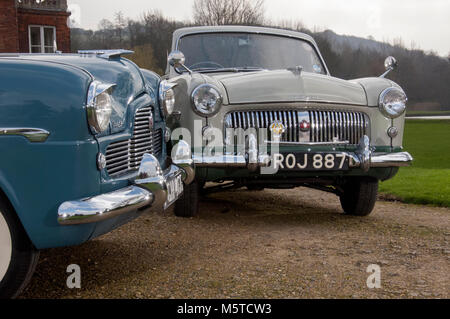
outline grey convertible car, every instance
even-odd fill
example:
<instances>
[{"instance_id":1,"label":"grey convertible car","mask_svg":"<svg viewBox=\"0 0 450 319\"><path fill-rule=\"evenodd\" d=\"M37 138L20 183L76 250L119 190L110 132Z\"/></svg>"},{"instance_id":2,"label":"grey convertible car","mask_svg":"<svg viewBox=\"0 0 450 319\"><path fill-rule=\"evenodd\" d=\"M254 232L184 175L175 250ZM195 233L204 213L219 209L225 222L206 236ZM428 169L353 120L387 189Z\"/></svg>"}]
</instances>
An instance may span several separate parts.
<instances>
[{"instance_id":1,"label":"grey convertible car","mask_svg":"<svg viewBox=\"0 0 450 319\"><path fill-rule=\"evenodd\" d=\"M245 186L249 189L309 187L334 193L339 196L345 214L364 216L370 214L376 201L379 181L394 177L400 167L410 165L412 158L402 147L405 113L407 98L401 87L385 77L398 64L392 56L385 60L386 72L380 76L346 81L332 76L313 38L303 33L269 28L234 26L185 28L175 31L165 79L161 86L160 99L173 109L168 121L173 141L182 138L190 141L196 169L196 181L186 187L182 199L176 203L175 213L180 216L193 216L197 211L198 194L207 182L222 182L214 190Z\"/></svg>"}]
</instances>

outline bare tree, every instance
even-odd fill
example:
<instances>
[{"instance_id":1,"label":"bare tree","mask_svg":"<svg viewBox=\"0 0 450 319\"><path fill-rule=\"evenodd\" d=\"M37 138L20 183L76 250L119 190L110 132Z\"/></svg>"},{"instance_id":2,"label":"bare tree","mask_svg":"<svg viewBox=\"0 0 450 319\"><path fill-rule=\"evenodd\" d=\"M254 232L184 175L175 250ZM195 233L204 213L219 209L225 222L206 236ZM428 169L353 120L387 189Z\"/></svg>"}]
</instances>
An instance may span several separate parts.
<instances>
[{"instance_id":1,"label":"bare tree","mask_svg":"<svg viewBox=\"0 0 450 319\"><path fill-rule=\"evenodd\" d=\"M286 29L290 30L299 31L304 31L305 28L303 24L300 20L292 20L285 19L281 20L277 21L279 22L270 23L269 26L276 28Z\"/></svg>"},{"instance_id":2,"label":"bare tree","mask_svg":"<svg viewBox=\"0 0 450 319\"><path fill-rule=\"evenodd\" d=\"M193 7L195 23L199 25L262 25L264 22L264 0L225 0L227 1L219 0L195 0Z\"/></svg>"},{"instance_id":3,"label":"bare tree","mask_svg":"<svg viewBox=\"0 0 450 319\"><path fill-rule=\"evenodd\" d=\"M121 11L114 13L114 18L116 33L117 33L119 45L122 45L123 41L123 31L127 25L127 20L124 15L122 11Z\"/></svg>"},{"instance_id":4,"label":"bare tree","mask_svg":"<svg viewBox=\"0 0 450 319\"><path fill-rule=\"evenodd\" d=\"M136 46L131 49L135 53L126 57L130 59L134 62L141 68L147 69L160 74L163 74L163 69L156 65L156 61L154 57L152 45L148 43L147 44Z\"/></svg>"},{"instance_id":5,"label":"bare tree","mask_svg":"<svg viewBox=\"0 0 450 319\"><path fill-rule=\"evenodd\" d=\"M97 48L108 49L112 48L113 45L112 40L114 37L114 25L110 20L106 19L102 19L98 24L98 30L97 35L98 39Z\"/></svg>"}]
</instances>

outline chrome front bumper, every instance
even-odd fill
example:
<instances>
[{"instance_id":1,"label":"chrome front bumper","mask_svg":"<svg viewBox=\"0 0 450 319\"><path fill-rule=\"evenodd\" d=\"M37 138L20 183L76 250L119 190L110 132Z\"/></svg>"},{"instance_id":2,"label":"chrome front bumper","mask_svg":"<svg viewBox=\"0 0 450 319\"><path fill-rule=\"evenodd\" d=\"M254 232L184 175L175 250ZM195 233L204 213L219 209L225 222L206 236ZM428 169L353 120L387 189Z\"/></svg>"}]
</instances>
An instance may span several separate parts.
<instances>
[{"instance_id":1,"label":"chrome front bumper","mask_svg":"<svg viewBox=\"0 0 450 319\"><path fill-rule=\"evenodd\" d=\"M108 193L88 198L72 201L65 202L61 204L58 210L58 223L61 225L74 225L94 223L102 221L143 208L147 207L154 211L161 211L166 209L168 190L168 181L181 175L185 184L189 184L193 181L195 172L191 155L190 148L184 141L180 141L177 148L177 152L172 160L174 164L164 171L161 168L158 160L152 155L148 154L144 154L138 173L137 179L133 181L133 185Z\"/></svg>"},{"instance_id":2,"label":"chrome front bumper","mask_svg":"<svg viewBox=\"0 0 450 319\"><path fill-rule=\"evenodd\" d=\"M349 168L360 168L366 172L371 168L378 168L401 167L411 165L413 158L408 152L386 153L374 153L370 145L370 140L367 135L361 138L358 148L355 152L344 152L349 159ZM207 156L199 156L194 154L193 159L196 167L225 168L246 168L250 171L255 171L260 167L265 167L269 166L271 156L259 154L257 145L253 143L249 143L249 151L244 155L229 155ZM318 143L295 143L295 145L313 147L314 145L327 146L325 145L336 146L336 144ZM294 145L292 142L290 146Z\"/></svg>"}]
</instances>

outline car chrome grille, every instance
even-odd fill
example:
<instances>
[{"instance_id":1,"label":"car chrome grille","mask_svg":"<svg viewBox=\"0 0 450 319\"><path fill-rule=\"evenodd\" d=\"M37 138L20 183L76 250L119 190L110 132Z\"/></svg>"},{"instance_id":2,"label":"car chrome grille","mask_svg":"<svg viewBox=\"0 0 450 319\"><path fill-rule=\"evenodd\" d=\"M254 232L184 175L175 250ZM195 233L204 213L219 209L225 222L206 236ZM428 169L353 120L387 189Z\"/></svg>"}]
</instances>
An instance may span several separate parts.
<instances>
[{"instance_id":1,"label":"car chrome grille","mask_svg":"<svg viewBox=\"0 0 450 319\"><path fill-rule=\"evenodd\" d=\"M150 130L149 124L149 120L152 110L151 106L138 109L135 115L133 137L130 139L112 143L107 147L106 154L106 167L108 174L112 177L131 172L138 169L142 160L144 153L147 153L157 155L162 152L162 130Z\"/></svg>"},{"instance_id":2,"label":"car chrome grille","mask_svg":"<svg viewBox=\"0 0 450 319\"><path fill-rule=\"evenodd\" d=\"M314 142L318 143L347 142L350 144L358 144L362 136L369 134L369 118L365 113L359 112L331 111L318 111L312 110L302 111L293 110L289 111L240 111L228 113L225 118L225 128L241 128L245 130L249 128L264 128L268 130L271 124L275 121L283 123L286 132L282 135L281 142ZM310 124L310 130L305 132L300 129L300 124L304 119ZM267 136L271 136L269 131Z\"/></svg>"}]
</instances>

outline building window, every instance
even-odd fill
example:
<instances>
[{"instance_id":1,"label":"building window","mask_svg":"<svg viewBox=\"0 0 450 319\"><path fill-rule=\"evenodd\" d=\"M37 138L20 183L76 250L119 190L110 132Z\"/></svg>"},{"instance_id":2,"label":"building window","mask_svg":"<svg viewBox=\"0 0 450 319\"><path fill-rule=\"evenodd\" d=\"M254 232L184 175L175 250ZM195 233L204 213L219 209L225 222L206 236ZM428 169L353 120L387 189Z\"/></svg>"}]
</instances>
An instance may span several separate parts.
<instances>
[{"instance_id":1,"label":"building window","mask_svg":"<svg viewBox=\"0 0 450 319\"><path fill-rule=\"evenodd\" d=\"M57 49L56 42L56 28L51 26L45 26L29 25L29 39L30 53L55 53Z\"/></svg>"}]
</instances>

